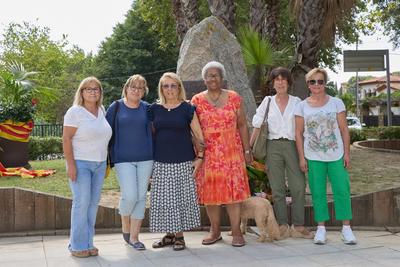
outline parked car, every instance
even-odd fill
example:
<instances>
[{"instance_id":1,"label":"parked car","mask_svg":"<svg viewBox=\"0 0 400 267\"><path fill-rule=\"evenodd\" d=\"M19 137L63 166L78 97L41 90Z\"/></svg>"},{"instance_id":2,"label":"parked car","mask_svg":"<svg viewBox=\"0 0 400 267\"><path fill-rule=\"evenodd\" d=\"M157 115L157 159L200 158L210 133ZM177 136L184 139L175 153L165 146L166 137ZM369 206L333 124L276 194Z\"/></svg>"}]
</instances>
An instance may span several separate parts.
<instances>
[{"instance_id":1,"label":"parked car","mask_svg":"<svg viewBox=\"0 0 400 267\"><path fill-rule=\"evenodd\" d=\"M345 118L347 119L347 124L349 129L352 129L361 130L364 125L365 127L365 124L360 122L359 118L355 117L349 117Z\"/></svg>"}]
</instances>

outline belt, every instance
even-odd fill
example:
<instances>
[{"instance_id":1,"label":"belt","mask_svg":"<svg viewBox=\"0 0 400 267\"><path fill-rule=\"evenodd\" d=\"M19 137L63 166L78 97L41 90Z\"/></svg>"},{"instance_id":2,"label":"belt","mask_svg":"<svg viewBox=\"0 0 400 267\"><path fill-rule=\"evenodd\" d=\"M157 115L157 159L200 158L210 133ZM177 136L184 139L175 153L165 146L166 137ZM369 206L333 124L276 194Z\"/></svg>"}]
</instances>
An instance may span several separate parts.
<instances>
[{"instance_id":1,"label":"belt","mask_svg":"<svg viewBox=\"0 0 400 267\"><path fill-rule=\"evenodd\" d=\"M290 139L281 137L282 138L275 139L271 139L274 141L292 141Z\"/></svg>"}]
</instances>

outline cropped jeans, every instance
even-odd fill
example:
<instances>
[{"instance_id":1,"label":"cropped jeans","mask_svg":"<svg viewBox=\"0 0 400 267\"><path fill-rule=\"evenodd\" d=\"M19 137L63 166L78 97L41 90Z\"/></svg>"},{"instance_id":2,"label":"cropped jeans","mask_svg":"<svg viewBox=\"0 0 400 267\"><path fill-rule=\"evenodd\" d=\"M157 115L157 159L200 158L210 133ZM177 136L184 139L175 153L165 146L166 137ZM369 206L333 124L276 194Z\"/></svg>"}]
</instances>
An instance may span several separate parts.
<instances>
[{"instance_id":1,"label":"cropped jeans","mask_svg":"<svg viewBox=\"0 0 400 267\"><path fill-rule=\"evenodd\" d=\"M94 248L93 241L95 230L96 215L100 198L105 175L106 165L106 161L102 162L98 162L82 160L76 160L77 178L73 183L70 179L69 182L73 197L71 215L71 225L69 249L72 251L80 251Z\"/></svg>"},{"instance_id":2,"label":"cropped jeans","mask_svg":"<svg viewBox=\"0 0 400 267\"><path fill-rule=\"evenodd\" d=\"M151 176L153 167L153 160L149 160L147 161L116 163L115 167L120 187L121 195L119 205L119 212L121 216L129 216L133 219L140 220L144 218L146 199L147 190L150 176Z\"/></svg>"}]
</instances>

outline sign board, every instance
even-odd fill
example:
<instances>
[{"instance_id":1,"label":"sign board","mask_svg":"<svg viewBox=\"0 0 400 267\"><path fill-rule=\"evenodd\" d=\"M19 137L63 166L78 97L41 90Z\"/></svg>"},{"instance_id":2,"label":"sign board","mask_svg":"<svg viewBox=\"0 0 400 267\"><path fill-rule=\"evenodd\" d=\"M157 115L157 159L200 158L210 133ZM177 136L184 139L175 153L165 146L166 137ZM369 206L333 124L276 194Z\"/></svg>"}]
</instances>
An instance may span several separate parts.
<instances>
[{"instance_id":1,"label":"sign board","mask_svg":"<svg viewBox=\"0 0 400 267\"><path fill-rule=\"evenodd\" d=\"M349 72L372 71L382 71L386 70L385 65L385 57L388 53L388 50L344 50L343 52L344 72Z\"/></svg>"}]
</instances>

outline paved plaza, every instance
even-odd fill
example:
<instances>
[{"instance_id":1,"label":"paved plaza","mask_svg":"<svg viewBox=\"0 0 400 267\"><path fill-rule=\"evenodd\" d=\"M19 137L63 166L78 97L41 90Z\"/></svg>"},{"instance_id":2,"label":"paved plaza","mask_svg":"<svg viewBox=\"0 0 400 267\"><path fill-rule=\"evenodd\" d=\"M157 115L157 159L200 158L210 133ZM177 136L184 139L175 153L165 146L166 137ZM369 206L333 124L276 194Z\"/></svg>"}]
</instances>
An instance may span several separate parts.
<instances>
[{"instance_id":1,"label":"paved plaza","mask_svg":"<svg viewBox=\"0 0 400 267\"><path fill-rule=\"evenodd\" d=\"M288 239L271 243L258 243L256 234L246 234L247 245L241 248L235 248L230 245L231 239L224 231L222 241L210 246L200 245L205 232L191 232L185 234L187 250L176 252L170 247L152 250L151 245L162 234L146 233L141 234L141 240L145 243L147 250L140 252L134 250L123 242L121 234L96 234L95 239L95 244L99 249L99 256L81 259L72 257L67 250L68 235L44 236L6 237L0 238L0 267L7 267L69 267L80 266L84 267L111 266L188 266L192 267L199 266L271 266L275 267L282 266L305 266L309 267L330 266L344 267L349 266L371 267L382 266L400 266L400 233L395 234L385 231L354 231L358 239L358 244L353 246L344 245L340 239L340 231L328 231L328 243L324 245L314 245L311 240L297 239Z\"/></svg>"}]
</instances>

